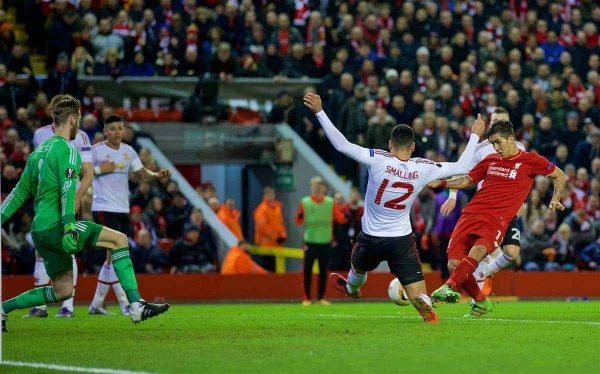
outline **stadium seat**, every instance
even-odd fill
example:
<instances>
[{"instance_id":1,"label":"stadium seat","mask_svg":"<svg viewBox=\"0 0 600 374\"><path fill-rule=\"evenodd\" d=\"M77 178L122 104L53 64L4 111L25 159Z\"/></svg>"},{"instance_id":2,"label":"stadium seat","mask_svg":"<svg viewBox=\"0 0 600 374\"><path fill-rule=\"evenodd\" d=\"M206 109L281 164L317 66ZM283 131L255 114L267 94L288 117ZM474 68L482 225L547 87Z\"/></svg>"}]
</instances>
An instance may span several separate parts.
<instances>
[{"instance_id":1,"label":"stadium seat","mask_svg":"<svg viewBox=\"0 0 600 374\"><path fill-rule=\"evenodd\" d=\"M228 121L232 123L244 125L256 124L260 124L262 120L260 113L249 109L243 108L237 108L232 110L228 117Z\"/></svg>"}]
</instances>

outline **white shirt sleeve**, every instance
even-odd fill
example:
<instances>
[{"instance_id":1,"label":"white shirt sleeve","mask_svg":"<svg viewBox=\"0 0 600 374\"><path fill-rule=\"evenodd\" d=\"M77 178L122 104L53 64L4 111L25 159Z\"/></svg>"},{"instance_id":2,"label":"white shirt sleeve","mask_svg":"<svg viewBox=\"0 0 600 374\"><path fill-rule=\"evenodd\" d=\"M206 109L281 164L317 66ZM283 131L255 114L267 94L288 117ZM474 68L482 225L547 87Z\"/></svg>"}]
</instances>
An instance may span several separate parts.
<instances>
[{"instance_id":1,"label":"white shirt sleeve","mask_svg":"<svg viewBox=\"0 0 600 374\"><path fill-rule=\"evenodd\" d=\"M436 167L432 168L432 171L430 175L431 180L447 178L448 177L467 173L470 169L471 164L479 141L479 135L471 134L469 141L465 149L457 162L448 162L436 163Z\"/></svg>"},{"instance_id":2,"label":"white shirt sleeve","mask_svg":"<svg viewBox=\"0 0 600 374\"><path fill-rule=\"evenodd\" d=\"M84 132L82 131L77 135L81 137L81 143L79 147L79 150L81 158L81 163L92 163L93 161L92 151L91 146L88 135Z\"/></svg>"},{"instance_id":3,"label":"white shirt sleeve","mask_svg":"<svg viewBox=\"0 0 600 374\"><path fill-rule=\"evenodd\" d=\"M323 110L315 114L320 123L327 137L335 149L340 152L357 161L367 165L373 162L374 158L371 150L359 146L348 141L344 136L334 125Z\"/></svg>"},{"instance_id":4,"label":"white shirt sleeve","mask_svg":"<svg viewBox=\"0 0 600 374\"><path fill-rule=\"evenodd\" d=\"M38 147L40 145L39 136L40 131L35 131L33 139L33 143L34 149Z\"/></svg>"},{"instance_id":5,"label":"white shirt sleeve","mask_svg":"<svg viewBox=\"0 0 600 374\"><path fill-rule=\"evenodd\" d=\"M143 167L143 165L136 151L132 148L131 147L132 154L133 154L131 166L131 170L134 172L136 172L142 169Z\"/></svg>"}]
</instances>

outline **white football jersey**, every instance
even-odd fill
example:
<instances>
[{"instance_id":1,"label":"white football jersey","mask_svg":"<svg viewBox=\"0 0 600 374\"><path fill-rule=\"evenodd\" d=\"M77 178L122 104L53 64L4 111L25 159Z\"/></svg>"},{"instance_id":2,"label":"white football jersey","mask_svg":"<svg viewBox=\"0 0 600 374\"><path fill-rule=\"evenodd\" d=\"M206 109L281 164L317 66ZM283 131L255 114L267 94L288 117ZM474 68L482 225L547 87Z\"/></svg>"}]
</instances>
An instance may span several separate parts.
<instances>
[{"instance_id":1,"label":"white football jersey","mask_svg":"<svg viewBox=\"0 0 600 374\"><path fill-rule=\"evenodd\" d=\"M369 150L372 161L366 164L369 172L369 176L365 198L365 212L362 218L362 229L366 234L379 237L393 237L404 236L413 232L410 221L410 212L413 203L426 184L434 180L446 178L457 174L457 167L455 163L437 163L430 160L419 158L412 158L406 161L401 160L384 151L378 150Z\"/></svg>"},{"instance_id":2,"label":"white football jersey","mask_svg":"<svg viewBox=\"0 0 600 374\"><path fill-rule=\"evenodd\" d=\"M91 163L92 161L91 143L87 134L81 130L78 130L76 137L72 140L68 142L79 151L81 159L81 163ZM42 143L54 135L54 128L52 124L50 125L44 126L35 131L33 141L35 149Z\"/></svg>"},{"instance_id":3,"label":"white football jersey","mask_svg":"<svg viewBox=\"0 0 600 374\"><path fill-rule=\"evenodd\" d=\"M129 213L129 172L142 170L143 166L135 150L130 146L121 142L119 149L114 149L108 146L104 141L93 146L92 151L94 168L100 166L103 161L113 161L116 165L116 169L111 173L96 175L93 180L93 194L92 211L98 211L118 213Z\"/></svg>"},{"instance_id":4,"label":"white football jersey","mask_svg":"<svg viewBox=\"0 0 600 374\"><path fill-rule=\"evenodd\" d=\"M412 233L410 218L411 207L421 190L431 181L465 173L472 161L479 137L472 134L465 150L457 162L447 162L437 163L423 158L412 158L408 160L401 160L384 151L364 148L349 142L330 121L325 113L321 111L316 115L326 135L331 142L334 148L366 166L369 172L368 184L365 199L365 211L362 218L362 231L369 235L380 237L395 237L404 236Z\"/></svg>"}]
</instances>

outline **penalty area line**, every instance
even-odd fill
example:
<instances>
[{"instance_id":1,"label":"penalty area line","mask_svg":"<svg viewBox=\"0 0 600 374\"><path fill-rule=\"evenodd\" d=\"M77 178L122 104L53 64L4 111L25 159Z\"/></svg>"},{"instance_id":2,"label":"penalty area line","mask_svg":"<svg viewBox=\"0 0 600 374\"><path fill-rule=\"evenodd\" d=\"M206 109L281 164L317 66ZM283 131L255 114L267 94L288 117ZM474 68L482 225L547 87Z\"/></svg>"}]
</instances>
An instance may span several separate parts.
<instances>
[{"instance_id":1,"label":"penalty area line","mask_svg":"<svg viewBox=\"0 0 600 374\"><path fill-rule=\"evenodd\" d=\"M471 321L494 322L499 322L528 323L551 324L570 324L583 325L600 326L600 322L590 321L572 321L550 320L525 320L501 318L488 318L484 317L477 319L468 319L457 317L440 317L440 321L447 320ZM339 314L318 314L317 317L324 318L356 318L358 319L363 318L378 319L383 318L388 319L392 318L405 319L422 319L417 316L383 315L378 316L376 315L369 316L365 315Z\"/></svg>"},{"instance_id":2,"label":"penalty area line","mask_svg":"<svg viewBox=\"0 0 600 374\"><path fill-rule=\"evenodd\" d=\"M79 367L75 366L70 366L51 364L32 362L12 361L8 360L0 361L0 366L5 365L5 366L22 367L51 370L61 371L66 372L80 372L84 373L107 374L149 374L151 373L140 371L133 371L116 369L104 368Z\"/></svg>"}]
</instances>

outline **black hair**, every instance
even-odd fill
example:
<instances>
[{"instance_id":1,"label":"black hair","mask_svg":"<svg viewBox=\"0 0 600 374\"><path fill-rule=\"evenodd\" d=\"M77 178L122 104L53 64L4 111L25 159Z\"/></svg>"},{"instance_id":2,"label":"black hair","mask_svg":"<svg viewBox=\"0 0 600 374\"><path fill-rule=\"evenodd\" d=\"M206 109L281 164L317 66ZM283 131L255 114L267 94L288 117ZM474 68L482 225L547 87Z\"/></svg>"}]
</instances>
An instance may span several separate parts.
<instances>
[{"instance_id":1,"label":"black hair","mask_svg":"<svg viewBox=\"0 0 600 374\"><path fill-rule=\"evenodd\" d=\"M516 137L515 136L513 125L510 121L498 120L493 123L490 128L487 135L488 140L492 135L497 134L506 139L510 136Z\"/></svg>"},{"instance_id":2,"label":"black hair","mask_svg":"<svg viewBox=\"0 0 600 374\"><path fill-rule=\"evenodd\" d=\"M104 121L104 126L105 126L112 123L119 122L124 122L123 118L121 116L113 115L109 115Z\"/></svg>"},{"instance_id":3,"label":"black hair","mask_svg":"<svg viewBox=\"0 0 600 374\"><path fill-rule=\"evenodd\" d=\"M414 130L409 126L403 124L397 125L392 129L391 134L391 140L396 146L400 148L404 148L410 146L414 141Z\"/></svg>"}]
</instances>

